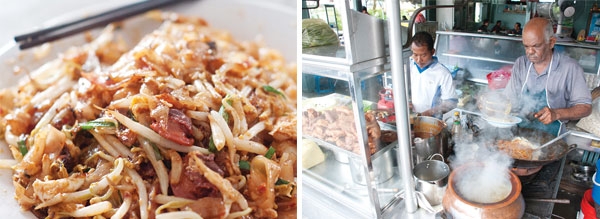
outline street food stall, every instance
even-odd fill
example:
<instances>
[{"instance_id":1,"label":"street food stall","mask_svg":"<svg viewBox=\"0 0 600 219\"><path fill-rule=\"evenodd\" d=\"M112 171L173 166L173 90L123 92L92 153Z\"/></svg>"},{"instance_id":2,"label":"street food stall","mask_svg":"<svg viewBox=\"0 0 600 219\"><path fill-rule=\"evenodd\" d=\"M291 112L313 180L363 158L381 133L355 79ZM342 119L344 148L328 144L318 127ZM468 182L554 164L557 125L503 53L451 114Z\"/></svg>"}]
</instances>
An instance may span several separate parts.
<instances>
[{"instance_id":1,"label":"street food stall","mask_svg":"<svg viewBox=\"0 0 600 219\"><path fill-rule=\"evenodd\" d=\"M484 215L499 218L551 218L556 203L563 204L570 201L558 198L566 174L572 174L569 159L582 159L569 156L578 151L598 152L591 142L600 140L595 134L570 123L567 135L555 136L516 127L517 120L497 121L485 116L490 112L479 108L477 101L502 102L494 98L480 98L503 88L510 76L511 65L524 51L520 36L498 35L442 30L435 31L436 57L453 72L459 100L458 107L445 114L442 119L418 116L410 112L407 101L411 98L408 68L411 50L402 46L406 32L400 30L394 14L400 6L388 2L388 20L384 21L351 9L349 0L336 1L342 24L340 39L344 43L303 48L302 60L303 94L301 106L303 143L302 187L303 191L303 216L307 218L335 217L340 218L430 218L447 215L472 217ZM567 42L558 42L555 49L577 60L584 70L590 91L598 86L598 66L600 61L595 55L600 49L598 45ZM462 135L451 133L454 120L458 121ZM530 148L513 145L530 145L543 148L535 152ZM473 174L490 177L483 180ZM491 197L483 201L479 197ZM468 194L471 189L476 195Z\"/></svg>"},{"instance_id":2,"label":"street food stall","mask_svg":"<svg viewBox=\"0 0 600 219\"><path fill-rule=\"evenodd\" d=\"M328 215L338 218L380 218L393 209L401 199L397 195L403 186L407 182L397 167L397 140L382 141L382 133L395 131L395 126L377 122L375 112L369 109L377 100L370 98L378 95L379 89L370 89L373 82L377 83L383 74L390 71L386 41L385 21L350 9L350 1L336 1L342 6L336 9L341 14L343 27L343 45L332 45L308 48L303 48L302 60L303 72L303 87L302 111L303 148L310 151L302 156L308 159L321 159L317 161L307 160L315 165L303 169L303 199L304 217L321 217ZM343 90L344 92L330 92L325 95L324 90Z\"/></svg>"}]
</instances>

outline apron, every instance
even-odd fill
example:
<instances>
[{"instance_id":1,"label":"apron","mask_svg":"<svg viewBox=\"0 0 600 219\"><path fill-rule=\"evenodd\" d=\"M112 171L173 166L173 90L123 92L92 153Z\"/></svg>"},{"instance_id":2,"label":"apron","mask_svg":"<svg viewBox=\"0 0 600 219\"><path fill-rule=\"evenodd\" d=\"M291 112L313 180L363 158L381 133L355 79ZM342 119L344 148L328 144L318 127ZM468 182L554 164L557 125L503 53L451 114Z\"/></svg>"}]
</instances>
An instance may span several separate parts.
<instances>
[{"instance_id":1,"label":"apron","mask_svg":"<svg viewBox=\"0 0 600 219\"><path fill-rule=\"evenodd\" d=\"M548 80L550 76L552 65L553 59L551 59L550 66L549 64L545 88L543 91L535 93L530 92L526 86L529 76L531 68L533 63L531 63L528 69L525 81L523 84L521 91L521 94L530 96L539 101L535 105L532 112L537 112L547 106L552 109L548 101L547 92ZM556 120L546 125L542 123L536 119L529 120L526 118L521 121L518 125L518 127L535 129L536 130L540 130L553 135L558 136L562 131L562 123L560 120Z\"/></svg>"}]
</instances>

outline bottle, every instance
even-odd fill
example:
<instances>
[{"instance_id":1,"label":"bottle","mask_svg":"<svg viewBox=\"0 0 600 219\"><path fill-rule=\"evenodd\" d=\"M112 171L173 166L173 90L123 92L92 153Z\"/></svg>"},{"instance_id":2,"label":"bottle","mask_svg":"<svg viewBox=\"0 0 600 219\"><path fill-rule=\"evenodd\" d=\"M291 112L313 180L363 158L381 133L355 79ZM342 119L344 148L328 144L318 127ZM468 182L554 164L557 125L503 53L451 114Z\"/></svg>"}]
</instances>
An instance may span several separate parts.
<instances>
[{"instance_id":1,"label":"bottle","mask_svg":"<svg viewBox=\"0 0 600 219\"><path fill-rule=\"evenodd\" d=\"M452 138L455 144L461 141L460 139L462 135L462 129L460 116L460 112L456 111L454 113L454 120L453 125L451 130Z\"/></svg>"}]
</instances>

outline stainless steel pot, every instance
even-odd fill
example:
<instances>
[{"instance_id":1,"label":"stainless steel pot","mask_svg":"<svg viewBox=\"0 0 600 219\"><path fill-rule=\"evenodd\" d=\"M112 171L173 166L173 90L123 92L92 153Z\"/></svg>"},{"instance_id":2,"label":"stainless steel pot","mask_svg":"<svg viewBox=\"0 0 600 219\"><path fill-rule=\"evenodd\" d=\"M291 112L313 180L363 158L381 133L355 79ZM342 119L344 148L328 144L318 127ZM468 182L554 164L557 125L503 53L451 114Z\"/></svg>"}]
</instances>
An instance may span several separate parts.
<instances>
[{"instance_id":1,"label":"stainless steel pot","mask_svg":"<svg viewBox=\"0 0 600 219\"><path fill-rule=\"evenodd\" d=\"M395 159L394 150L392 150L392 145L388 145L388 146L380 150L371 156L373 169L372 173L374 177L373 179L376 184L382 183L388 180L393 177L395 171L394 166ZM362 160L357 156L351 156L349 162L350 171L351 173L353 182L362 185L366 185L366 181L368 176L365 176L364 167Z\"/></svg>"},{"instance_id":2,"label":"stainless steel pot","mask_svg":"<svg viewBox=\"0 0 600 219\"><path fill-rule=\"evenodd\" d=\"M441 161L435 160L427 160L418 164L413 168L413 172L415 180L415 190L424 194L427 200L433 206L441 204L445 192L449 174L450 174L450 170L449 166L445 163Z\"/></svg>"},{"instance_id":3,"label":"stainless steel pot","mask_svg":"<svg viewBox=\"0 0 600 219\"><path fill-rule=\"evenodd\" d=\"M413 163L417 164L426 159L430 156L437 153L442 155L445 160L450 156L452 149L449 143L449 138L450 134L446 128L447 127L446 123L441 120L432 117L418 116L413 121L413 127L414 137L423 139L423 144L415 145L416 158L417 160Z\"/></svg>"}]
</instances>

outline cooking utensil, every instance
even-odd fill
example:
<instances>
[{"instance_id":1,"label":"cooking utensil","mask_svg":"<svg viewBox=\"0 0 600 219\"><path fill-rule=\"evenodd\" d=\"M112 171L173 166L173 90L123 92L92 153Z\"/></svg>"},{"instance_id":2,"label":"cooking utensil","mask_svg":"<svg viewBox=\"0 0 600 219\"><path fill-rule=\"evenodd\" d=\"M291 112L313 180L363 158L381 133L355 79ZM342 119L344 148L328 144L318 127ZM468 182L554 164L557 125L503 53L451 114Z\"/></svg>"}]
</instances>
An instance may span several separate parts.
<instances>
[{"instance_id":1,"label":"cooking utensil","mask_svg":"<svg viewBox=\"0 0 600 219\"><path fill-rule=\"evenodd\" d=\"M572 132L568 131L564 133L549 141L537 148L536 149L536 150L540 150L546 147L547 146L548 146L557 141L560 140L571 133Z\"/></svg>"},{"instance_id":2,"label":"cooking utensil","mask_svg":"<svg viewBox=\"0 0 600 219\"><path fill-rule=\"evenodd\" d=\"M535 198L529 198L525 199L526 202L530 201L535 202L546 202L551 203L566 204L570 204L570 200L568 199L553 199Z\"/></svg>"},{"instance_id":3,"label":"cooking utensil","mask_svg":"<svg viewBox=\"0 0 600 219\"><path fill-rule=\"evenodd\" d=\"M442 204L444 208L445 213L450 215L454 218L488 218L519 219L523 217L525 209L525 205L523 197L521 194L522 185L517 175L509 171L510 178L511 190L507 197L499 201L492 203L480 203L467 200L463 194L458 189L458 184L462 176L480 170L480 166L474 163L462 165L452 171L452 172L449 176L447 189L444 195Z\"/></svg>"},{"instance_id":4,"label":"cooking utensil","mask_svg":"<svg viewBox=\"0 0 600 219\"><path fill-rule=\"evenodd\" d=\"M420 163L415 166L413 170L416 185L415 187L416 191L423 193L424 196L431 205L437 205L441 204L444 193L446 189L448 175L450 174L450 170L449 166L445 163L441 161L435 160L428 160Z\"/></svg>"},{"instance_id":5,"label":"cooking utensil","mask_svg":"<svg viewBox=\"0 0 600 219\"><path fill-rule=\"evenodd\" d=\"M413 122L413 130L415 139L420 137L423 141L423 143L419 145L414 145L418 156L415 164L417 164L421 161L436 153L440 154L446 159L449 157L452 151L452 147L449 143L450 134L446 127L446 123L441 120L431 117L421 116L417 116Z\"/></svg>"},{"instance_id":6,"label":"cooking utensil","mask_svg":"<svg viewBox=\"0 0 600 219\"><path fill-rule=\"evenodd\" d=\"M535 152L540 154L538 156L534 156L530 159L520 159L514 158L513 167L522 168L533 168L545 165L553 162L562 158L568 154L568 153L576 148L576 144L568 145L564 140L557 140L549 145ZM526 139L531 142L542 142L549 141L555 138L554 136L542 131L525 128L517 128L513 136L505 136L503 140L511 140L515 137L521 137ZM494 141L501 140L502 139L497 139Z\"/></svg>"},{"instance_id":7,"label":"cooking utensil","mask_svg":"<svg viewBox=\"0 0 600 219\"><path fill-rule=\"evenodd\" d=\"M373 169L372 174L374 183L379 184L385 182L393 177L395 169L393 164L395 161L395 157L391 146L388 146L376 152L376 153L371 156ZM369 180L370 175L365 175L364 167L366 168L360 159L356 156L349 156L349 164L351 176L354 183L362 185L366 185L367 180Z\"/></svg>"},{"instance_id":8,"label":"cooking utensil","mask_svg":"<svg viewBox=\"0 0 600 219\"><path fill-rule=\"evenodd\" d=\"M146 12L150 10L182 2L185 0L149 0L135 3L102 13L77 20L67 23L43 29L30 33L20 35L14 37L15 41L19 43L19 49L25 49L39 45L65 37L79 33L93 28L105 26L110 23L122 20L132 16Z\"/></svg>"}]
</instances>

